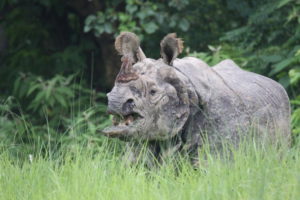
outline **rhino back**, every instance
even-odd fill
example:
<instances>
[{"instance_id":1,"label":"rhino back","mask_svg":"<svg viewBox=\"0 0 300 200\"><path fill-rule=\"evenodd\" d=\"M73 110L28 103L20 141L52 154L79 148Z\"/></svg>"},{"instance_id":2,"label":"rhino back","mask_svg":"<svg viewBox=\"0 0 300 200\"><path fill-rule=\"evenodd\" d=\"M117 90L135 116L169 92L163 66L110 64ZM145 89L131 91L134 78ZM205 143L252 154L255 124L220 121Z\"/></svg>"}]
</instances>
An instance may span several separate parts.
<instances>
[{"instance_id":1,"label":"rhino back","mask_svg":"<svg viewBox=\"0 0 300 200\"><path fill-rule=\"evenodd\" d=\"M240 112L245 112L251 120L258 120L259 123L263 125L268 124L268 128L282 131L289 134L290 130L290 105L288 96L284 88L278 83L267 77L257 74L240 69L232 60L225 60L212 68L216 74L222 81L225 87L230 90L229 95L224 94L221 90L220 94L228 97L235 96L235 102L232 104L241 108Z\"/></svg>"},{"instance_id":2,"label":"rhino back","mask_svg":"<svg viewBox=\"0 0 300 200\"><path fill-rule=\"evenodd\" d=\"M290 138L290 108L289 99L283 87L276 82L266 77L240 69L232 60L225 60L211 68L197 59L190 58L186 58L178 62L177 68L188 77L193 84L202 103L202 118L205 118L204 122L207 128L210 133L215 132L218 137L232 139L237 137L238 131L246 132L251 125L255 124L260 132L268 132L268 134L275 134L275 132L280 132L279 135L284 135Z\"/></svg>"}]
</instances>

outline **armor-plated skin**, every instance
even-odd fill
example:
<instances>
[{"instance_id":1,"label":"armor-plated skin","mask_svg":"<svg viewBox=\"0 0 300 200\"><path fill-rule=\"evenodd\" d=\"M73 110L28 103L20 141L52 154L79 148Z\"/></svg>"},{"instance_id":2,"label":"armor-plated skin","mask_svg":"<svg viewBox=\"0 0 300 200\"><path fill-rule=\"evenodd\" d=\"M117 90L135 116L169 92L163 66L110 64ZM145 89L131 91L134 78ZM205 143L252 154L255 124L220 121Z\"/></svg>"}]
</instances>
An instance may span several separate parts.
<instances>
[{"instance_id":1,"label":"armor-plated skin","mask_svg":"<svg viewBox=\"0 0 300 200\"><path fill-rule=\"evenodd\" d=\"M289 143L290 137L290 105L288 97L283 87L276 82L266 77L240 69L232 60L224 60L212 68L201 60L191 57L176 59L176 53L181 52L182 41L173 34L165 37L161 44L171 46L162 46L162 53L163 59L155 60L144 57L141 49L136 47L136 40L134 51L129 55L143 55L136 58L123 56L124 64L129 70L128 76L123 72L108 95L108 112L116 116L114 125L103 130L106 135L112 137L118 137L130 142L137 147L133 152L137 152L138 144L148 141L148 146L155 156L161 159L178 151L197 152L197 148L202 146L203 138L207 138L210 143L217 146L225 140L238 145L241 135L248 135L250 130L255 131L257 135L272 141L280 139ZM126 36L133 33L122 33ZM134 161L136 156L131 156ZM166 48L169 52L164 52Z\"/></svg>"}]
</instances>

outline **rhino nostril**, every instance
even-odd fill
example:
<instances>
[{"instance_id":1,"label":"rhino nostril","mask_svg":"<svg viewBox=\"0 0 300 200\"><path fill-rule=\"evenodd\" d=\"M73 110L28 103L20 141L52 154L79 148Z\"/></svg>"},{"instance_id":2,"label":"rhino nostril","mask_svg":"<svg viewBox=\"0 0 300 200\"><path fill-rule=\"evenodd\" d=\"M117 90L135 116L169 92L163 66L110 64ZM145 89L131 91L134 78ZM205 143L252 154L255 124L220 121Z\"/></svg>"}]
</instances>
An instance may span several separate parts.
<instances>
[{"instance_id":1,"label":"rhino nostril","mask_svg":"<svg viewBox=\"0 0 300 200\"><path fill-rule=\"evenodd\" d=\"M124 102L123 109L126 113L127 112L133 111L132 110L135 105L134 100L133 99L128 99L125 103Z\"/></svg>"},{"instance_id":2,"label":"rhino nostril","mask_svg":"<svg viewBox=\"0 0 300 200\"><path fill-rule=\"evenodd\" d=\"M125 102L130 105L133 104L134 104L134 100L133 99L129 99Z\"/></svg>"}]
</instances>

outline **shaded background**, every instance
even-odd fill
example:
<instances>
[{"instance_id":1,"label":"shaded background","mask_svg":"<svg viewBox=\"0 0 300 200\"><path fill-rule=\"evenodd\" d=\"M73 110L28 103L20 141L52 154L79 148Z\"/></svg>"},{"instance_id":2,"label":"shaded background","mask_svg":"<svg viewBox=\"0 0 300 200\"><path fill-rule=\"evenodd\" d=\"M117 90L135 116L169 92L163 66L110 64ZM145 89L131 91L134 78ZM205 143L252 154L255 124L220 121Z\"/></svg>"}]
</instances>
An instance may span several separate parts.
<instances>
[{"instance_id":1,"label":"shaded background","mask_svg":"<svg viewBox=\"0 0 300 200\"><path fill-rule=\"evenodd\" d=\"M0 141L16 149L22 148L23 153L46 144L58 149L62 144L72 145L76 141L92 146L100 144L103 138L96 132L109 124L109 116L105 115L106 92L110 90L120 66L120 58L114 49L114 39L122 31L131 31L140 36L142 47L148 57L159 58L159 42L167 33L176 32L185 42L185 51L183 56L190 55L195 56L213 65L226 58L231 58L245 69L262 74L278 81L286 88L291 99L293 111L292 117L293 135L296 139L300 132L300 0L294 0L160 0L154 1L125 0L0 0Z\"/></svg>"}]
</instances>

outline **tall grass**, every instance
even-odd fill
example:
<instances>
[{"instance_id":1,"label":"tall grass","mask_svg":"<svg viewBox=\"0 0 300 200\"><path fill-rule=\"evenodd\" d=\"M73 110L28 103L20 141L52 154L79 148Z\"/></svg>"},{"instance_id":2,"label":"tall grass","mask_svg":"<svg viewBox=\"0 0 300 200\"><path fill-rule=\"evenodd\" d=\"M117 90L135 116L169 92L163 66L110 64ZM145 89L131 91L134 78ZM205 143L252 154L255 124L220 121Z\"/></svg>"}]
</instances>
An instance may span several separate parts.
<instances>
[{"instance_id":1,"label":"tall grass","mask_svg":"<svg viewBox=\"0 0 300 200\"><path fill-rule=\"evenodd\" d=\"M233 199L300 199L300 157L299 146L287 149L280 149L270 146L258 146L254 143L243 144L240 148L231 150L230 156L217 156L204 149L200 153L200 165L198 169L193 168L187 160L181 158L178 162L168 161L161 165L150 169L140 164L133 166L127 166L119 153L117 147L105 141L101 146L89 148L79 145L63 148L58 152L52 153L50 149L46 157L44 154L29 155L24 159L20 159L10 155L10 151L5 146L1 146L0 157L0 199L6 200L13 199L27 199L34 200L49 199L54 200L75 199L118 199L140 199Z\"/></svg>"}]
</instances>

